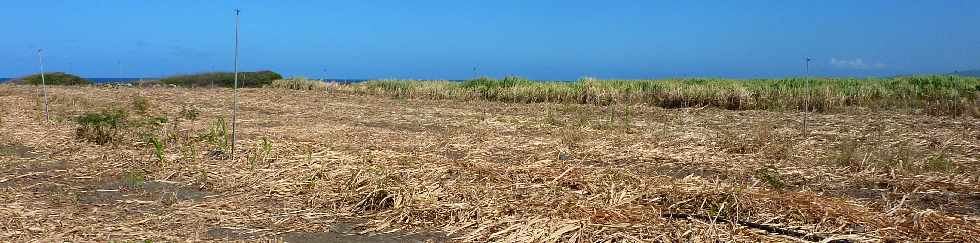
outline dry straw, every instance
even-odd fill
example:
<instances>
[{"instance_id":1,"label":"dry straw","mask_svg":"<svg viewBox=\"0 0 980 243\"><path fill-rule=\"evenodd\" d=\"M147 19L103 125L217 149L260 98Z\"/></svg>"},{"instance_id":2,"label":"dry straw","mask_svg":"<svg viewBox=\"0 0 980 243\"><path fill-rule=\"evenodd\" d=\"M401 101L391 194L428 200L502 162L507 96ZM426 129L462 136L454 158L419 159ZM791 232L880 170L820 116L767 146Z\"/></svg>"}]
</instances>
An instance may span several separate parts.
<instances>
[{"instance_id":1,"label":"dry straw","mask_svg":"<svg viewBox=\"0 0 980 243\"><path fill-rule=\"evenodd\" d=\"M138 90L131 88L93 87L52 87L51 124L34 121L33 86L0 85L5 110L0 128L0 217L5 218L0 241L89 241L138 240L173 241L295 239L334 229L374 239L486 242L805 241L845 239L853 241L972 241L980 232L974 200L977 193L979 119L965 116L939 118L896 111L843 112L811 117L812 140L799 137L796 128L798 112L736 111L706 107L666 109L644 105L521 104L472 100L393 99L345 92L365 86L330 86L335 92L305 92L283 89L243 89L240 154L235 160L211 152L221 145L207 139L227 108L220 101L223 90L150 88L143 91L152 108L144 115L131 112L118 143L99 145L76 138L74 117L106 107L128 108ZM457 84L445 82L403 89L403 96L415 97L475 95L469 92L452 93ZM591 87L587 100L606 103L605 97L646 97L603 88L601 83ZM176 119L182 106L200 110L198 120ZM141 124L165 116L169 122L154 130ZM520 88L485 94L505 99ZM162 146L145 142L140 134L156 135ZM712 94L721 97L743 97L739 92ZM671 90L671 94L688 95L691 89Z\"/></svg>"}]
</instances>

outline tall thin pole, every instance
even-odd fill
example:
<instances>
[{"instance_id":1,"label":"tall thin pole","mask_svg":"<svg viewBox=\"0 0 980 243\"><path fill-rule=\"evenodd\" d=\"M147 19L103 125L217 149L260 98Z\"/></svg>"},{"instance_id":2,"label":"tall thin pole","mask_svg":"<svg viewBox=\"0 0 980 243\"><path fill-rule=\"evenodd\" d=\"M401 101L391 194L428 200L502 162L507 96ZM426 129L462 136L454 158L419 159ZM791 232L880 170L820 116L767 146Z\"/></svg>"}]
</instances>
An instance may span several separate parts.
<instances>
[{"instance_id":1,"label":"tall thin pole","mask_svg":"<svg viewBox=\"0 0 980 243\"><path fill-rule=\"evenodd\" d=\"M43 49L38 49L37 54L38 52L39 63L41 71L42 91L43 95L44 109L45 121L49 121L48 106L48 96L46 90L46 85L44 73L44 68L42 54Z\"/></svg>"},{"instance_id":2,"label":"tall thin pole","mask_svg":"<svg viewBox=\"0 0 980 243\"><path fill-rule=\"evenodd\" d=\"M809 64L812 59L807 56L805 64L805 71L804 75L805 81L805 90L806 94L804 103L803 122L802 121L803 129L803 135L806 136L808 135L807 126L808 115L810 110L809 104L811 97L810 81L809 72Z\"/></svg>"},{"instance_id":3,"label":"tall thin pole","mask_svg":"<svg viewBox=\"0 0 980 243\"><path fill-rule=\"evenodd\" d=\"M240 10L235 8L235 40L234 63L234 84L233 88L234 96L234 104L232 120L232 137L231 156L233 160L235 157L235 151L237 140L237 122L238 100L238 83L239 51L239 20Z\"/></svg>"},{"instance_id":4,"label":"tall thin pole","mask_svg":"<svg viewBox=\"0 0 980 243\"><path fill-rule=\"evenodd\" d=\"M211 74L215 73L214 72L213 64L210 64L209 67L208 73ZM210 81L209 86L209 88L214 88L214 80L215 79L211 78L208 80Z\"/></svg>"}]
</instances>

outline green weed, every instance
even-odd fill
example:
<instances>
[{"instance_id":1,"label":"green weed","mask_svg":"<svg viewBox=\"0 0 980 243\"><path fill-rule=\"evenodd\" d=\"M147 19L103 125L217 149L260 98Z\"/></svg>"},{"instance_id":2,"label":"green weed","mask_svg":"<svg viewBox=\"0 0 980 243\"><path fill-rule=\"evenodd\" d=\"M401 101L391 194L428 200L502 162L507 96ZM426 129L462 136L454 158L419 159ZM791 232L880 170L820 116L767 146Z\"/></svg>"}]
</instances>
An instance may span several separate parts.
<instances>
[{"instance_id":1,"label":"green weed","mask_svg":"<svg viewBox=\"0 0 980 243\"><path fill-rule=\"evenodd\" d=\"M224 119L220 117L210 123L207 133L201 135L200 138L208 143L213 146L220 151L227 151L228 143L228 130L226 125Z\"/></svg>"},{"instance_id":2,"label":"green weed","mask_svg":"<svg viewBox=\"0 0 980 243\"><path fill-rule=\"evenodd\" d=\"M777 190L783 190L786 186L781 177L777 169L773 166L766 166L755 171L755 178L759 180L764 182L771 187Z\"/></svg>"},{"instance_id":3,"label":"green weed","mask_svg":"<svg viewBox=\"0 0 980 243\"><path fill-rule=\"evenodd\" d=\"M192 106L190 107L189 107L185 105L181 107L181 109L178 113L178 117L188 120L192 121L196 121L199 117L201 112L196 108Z\"/></svg>"},{"instance_id":4,"label":"green weed","mask_svg":"<svg viewBox=\"0 0 980 243\"><path fill-rule=\"evenodd\" d=\"M162 163L165 162L164 151L164 147L163 143L161 143L159 139L158 139L154 136L149 136L148 141L153 147L154 149L154 154L158 160L158 162Z\"/></svg>"},{"instance_id":5,"label":"green weed","mask_svg":"<svg viewBox=\"0 0 980 243\"><path fill-rule=\"evenodd\" d=\"M137 171L130 171L125 174L123 178L123 183L124 183L126 187L133 188L138 188L142 187L145 183L146 178L145 177L144 173Z\"/></svg>"},{"instance_id":6,"label":"green weed","mask_svg":"<svg viewBox=\"0 0 980 243\"><path fill-rule=\"evenodd\" d=\"M134 96L133 99L132 104L133 108L138 114L142 115L146 115L148 112L150 108L150 104L149 100L145 97L141 96Z\"/></svg>"},{"instance_id":7,"label":"green weed","mask_svg":"<svg viewBox=\"0 0 980 243\"><path fill-rule=\"evenodd\" d=\"M927 159L923 167L926 171L939 172L949 172L953 170L953 165L952 161L948 159L945 155L937 155L939 156L934 156Z\"/></svg>"},{"instance_id":8,"label":"green weed","mask_svg":"<svg viewBox=\"0 0 980 243\"><path fill-rule=\"evenodd\" d=\"M272 145L268 140L267 138L262 138L262 142L261 145L263 150L263 154L266 156L270 155L272 150Z\"/></svg>"},{"instance_id":9,"label":"green weed","mask_svg":"<svg viewBox=\"0 0 980 243\"><path fill-rule=\"evenodd\" d=\"M111 143L120 139L121 130L127 125L126 120L128 116L125 110L119 109L109 109L96 112L87 112L73 119L79 125L76 129L76 137L85 141L91 142L102 145Z\"/></svg>"}]
</instances>

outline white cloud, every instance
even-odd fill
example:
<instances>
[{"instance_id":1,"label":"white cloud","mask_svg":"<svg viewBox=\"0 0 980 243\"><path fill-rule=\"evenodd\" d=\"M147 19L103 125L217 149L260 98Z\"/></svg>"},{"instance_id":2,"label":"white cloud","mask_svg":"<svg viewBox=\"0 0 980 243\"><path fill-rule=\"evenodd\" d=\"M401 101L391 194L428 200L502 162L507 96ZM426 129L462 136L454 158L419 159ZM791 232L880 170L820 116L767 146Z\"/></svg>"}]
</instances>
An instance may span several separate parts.
<instances>
[{"instance_id":1,"label":"white cloud","mask_svg":"<svg viewBox=\"0 0 980 243\"><path fill-rule=\"evenodd\" d=\"M858 58L849 60L847 59L843 59L831 58L830 63L833 66L837 68L848 69L857 69L861 70L880 69L888 67L884 64L879 62L865 62L862 58Z\"/></svg>"}]
</instances>

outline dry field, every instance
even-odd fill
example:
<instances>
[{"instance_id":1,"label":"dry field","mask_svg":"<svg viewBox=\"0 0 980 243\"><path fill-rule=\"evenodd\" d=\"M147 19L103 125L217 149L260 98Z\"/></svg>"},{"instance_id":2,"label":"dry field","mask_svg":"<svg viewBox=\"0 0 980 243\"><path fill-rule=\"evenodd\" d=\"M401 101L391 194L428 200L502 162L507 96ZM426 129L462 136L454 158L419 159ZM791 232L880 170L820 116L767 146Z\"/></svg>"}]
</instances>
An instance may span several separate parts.
<instances>
[{"instance_id":1,"label":"dry field","mask_svg":"<svg viewBox=\"0 0 980 243\"><path fill-rule=\"evenodd\" d=\"M811 136L800 136L799 112L733 111L710 108L665 109L645 106L601 106L562 104L514 104L480 101L414 100L328 92L269 89L242 89L236 158L222 152L221 121L230 121L230 89L51 87L51 122L44 122L38 86L0 85L0 242L109 241L202 241L255 240L369 242L453 241L556 242L821 241L828 242L897 240L978 242L980 228L980 119L964 116L957 118L855 110L840 114L811 114ZM109 134L114 138L103 146L80 137L73 117L111 107L129 110L125 122Z\"/></svg>"}]
</instances>

